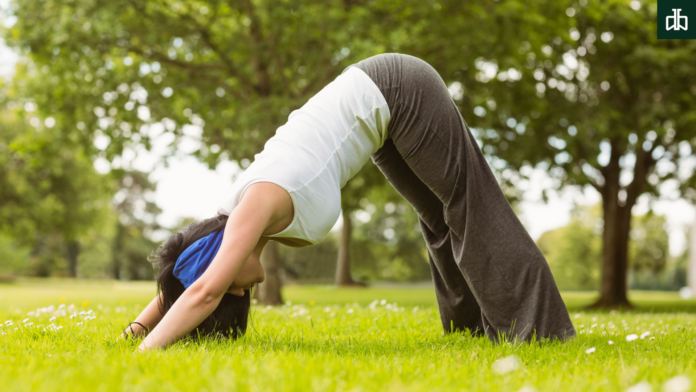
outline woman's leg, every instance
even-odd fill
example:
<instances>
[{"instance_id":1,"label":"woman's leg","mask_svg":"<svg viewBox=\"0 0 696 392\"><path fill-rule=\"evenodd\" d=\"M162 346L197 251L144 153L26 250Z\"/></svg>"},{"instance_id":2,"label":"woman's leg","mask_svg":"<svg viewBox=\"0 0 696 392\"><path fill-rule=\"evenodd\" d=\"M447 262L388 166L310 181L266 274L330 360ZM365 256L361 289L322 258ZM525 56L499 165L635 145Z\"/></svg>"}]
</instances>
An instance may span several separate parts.
<instances>
[{"instance_id":1,"label":"woman's leg","mask_svg":"<svg viewBox=\"0 0 696 392\"><path fill-rule=\"evenodd\" d=\"M488 323L487 334L495 339L494 335L507 334L528 341L535 332L538 338L564 339L574 336L575 332L545 259L510 207L476 142L450 96L445 84L433 68L421 60L411 56L395 54L374 56L355 65L371 77L382 92L389 105L391 116L388 132L399 154L418 179L427 186L442 204L442 218L448 229L452 255L462 275Z\"/></svg>"},{"instance_id":2,"label":"woman's leg","mask_svg":"<svg viewBox=\"0 0 696 392\"><path fill-rule=\"evenodd\" d=\"M446 332L463 331L467 329L476 335L482 334L485 328L481 310L458 267L452 253L450 231L444 221L443 212L443 204L431 190L416 176L403 159L397 150L392 140L388 139L383 147L372 157L374 162L398 192L413 206L419 217L420 225L428 250L431 269L443 327Z\"/></svg>"}]
</instances>

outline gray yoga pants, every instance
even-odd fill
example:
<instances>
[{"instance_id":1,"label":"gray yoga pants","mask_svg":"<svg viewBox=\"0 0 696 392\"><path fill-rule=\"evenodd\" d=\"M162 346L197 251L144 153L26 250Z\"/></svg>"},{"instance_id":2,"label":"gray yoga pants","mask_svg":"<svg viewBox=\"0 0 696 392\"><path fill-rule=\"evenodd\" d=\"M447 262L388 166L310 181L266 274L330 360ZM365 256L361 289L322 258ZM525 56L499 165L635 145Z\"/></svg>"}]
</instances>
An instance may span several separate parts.
<instances>
[{"instance_id":1,"label":"gray yoga pants","mask_svg":"<svg viewBox=\"0 0 696 392\"><path fill-rule=\"evenodd\" d=\"M435 69L418 58L400 54L381 54L352 65L367 73L378 87L387 101L391 114L388 130L389 137L384 146L372 156L374 162L394 187L417 211L430 258L430 262L443 328L448 332L468 330L476 335L484 333L495 343L503 336L529 341L534 337L565 340L576 334L545 258L512 210L470 131L449 94L447 87Z\"/></svg>"}]
</instances>

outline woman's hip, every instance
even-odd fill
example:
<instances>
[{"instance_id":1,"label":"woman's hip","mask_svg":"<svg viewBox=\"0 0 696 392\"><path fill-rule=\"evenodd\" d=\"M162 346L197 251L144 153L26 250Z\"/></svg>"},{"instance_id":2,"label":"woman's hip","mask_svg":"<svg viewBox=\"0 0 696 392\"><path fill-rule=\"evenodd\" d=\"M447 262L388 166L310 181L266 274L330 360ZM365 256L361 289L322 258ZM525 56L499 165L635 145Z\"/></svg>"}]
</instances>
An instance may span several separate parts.
<instances>
[{"instance_id":1,"label":"woman's hip","mask_svg":"<svg viewBox=\"0 0 696 392\"><path fill-rule=\"evenodd\" d=\"M458 118L459 114L444 82L435 69L426 62L414 56L394 53L387 53L374 56L361 61L354 66L364 71L373 81L383 95L390 109L391 117L389 128L389 137L393 138L399 145L398 140L404 133L413 131L425 124L433 124L439 120L446 119Z\"/></svg>"}]
</instances>

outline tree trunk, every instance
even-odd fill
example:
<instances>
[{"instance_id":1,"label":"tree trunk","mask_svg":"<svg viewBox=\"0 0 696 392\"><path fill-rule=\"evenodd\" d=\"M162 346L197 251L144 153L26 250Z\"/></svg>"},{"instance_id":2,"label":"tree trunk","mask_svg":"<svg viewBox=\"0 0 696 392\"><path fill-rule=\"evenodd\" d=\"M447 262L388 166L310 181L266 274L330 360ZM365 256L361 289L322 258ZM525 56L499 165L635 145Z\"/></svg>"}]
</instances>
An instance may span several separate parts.
<instances>
[{"instance_id":1,"label":"tree trunk","mask_svg":"<svg viewBox=\"0 0 696 392\"><path fill-rule=\"evenodd\" d=\"M352 278L350 271L350 248L352 237L352 221L349 212L344 209L343 212L343 224L341 234L341 238L338 257L336 273L336 286L353 286L357 284Z\"/></svg>"},{"instance_id":2,"label":"tree trunk","mask_svg":"<svg viewBox=\"0 0 696 392\"><path fill-rule=\"evenodd\" d=\"M689 257L687 269L687 284L689 288L691 288L693 295L696 295L696 222L695 222L690 231L689 240Z\"/></svg>"},{"instance_id":3,"label":"tree trunk","mask_svg":"<svg viewBox=\"0 0 696 392\"><path fill-rule=\"evenodd\" d=\"M69 277L77 277L77 267L79 251L80 251L79 242L76 240L70 240L67 244L68 273Z\"/></svg>"},{"instance_id":4,"label":"tree trunk","mask_svg":"<svg viewBox=\"0 0 696 392\"><path fill-rule=\"evenodd\" d=\"M628 245L630 237L630 230L633 206L639 193L634 189L624 192L625 200L621 200L619 196L622 191L620 184L621 168L619 162L620 154L612 147L612 156L603 173L605 179L605 183L601 190L603 206L603 218L604 222L603 237L603 249L602 256L603 260L600 290L600 297L590 308L631 308L627 296Z\"/></svg>"},{"instance_id":5,"label":"tree trunk","mask_svg":"<svg viewBox=\"0 0 696 392\"><path fill-rule=\"evenodd\" d=\"M628 246L630 236L631 210L628 206L621 206L611 200L603 202L604 210L603 257L603 261L600 291L600 299L591 307L613 308L631 308L627 295Z\"/></svg>"},{"instance_id":6,"label":"tree trunk","mask_svg":"<svg viewBox=\"0 0 696 392\"><path fill-rule=\"evenodd\" d=\"M122 266L121 262L122 252L121 253L124 234L124 226L119 221L117 224L117 232L112 249L112 268L113 278L117 280L121 280L121 270Z\"/></svg>"},{"instance_id":7,"label":"tree trunk","mask_svg":"<svg viewBox=\"0 0 696 392\"><path fill-rule=\"evenodd\" d=\"M265 246L261 256L260 260L265 272L265 281L257 286L255 296L261 304L268 305L281 305L283 302L281 291L282 283L281 275L282 265L279 255L277 242L270 240Z\"/></svg>"}]
</instances>

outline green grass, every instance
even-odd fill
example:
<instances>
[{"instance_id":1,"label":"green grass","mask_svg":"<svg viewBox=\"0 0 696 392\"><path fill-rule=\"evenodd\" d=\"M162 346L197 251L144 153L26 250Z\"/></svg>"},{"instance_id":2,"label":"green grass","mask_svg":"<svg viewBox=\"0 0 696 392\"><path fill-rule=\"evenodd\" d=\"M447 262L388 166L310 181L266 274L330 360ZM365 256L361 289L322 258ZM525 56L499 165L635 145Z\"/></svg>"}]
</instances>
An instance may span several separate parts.
<instances>
[{"instance_id":1,"label":"green grass","mask_svg":"<svg viewBox=\"0 0 696 392\"><path fill-rule=\"evenodd\" d=\"M154 284L36 279L0 286L0 387L4 391L43 390L94 391L125 390L129 391L310 390L392 391L411 390L448 390L517 391L529 386L541 391L623 391L641 381L648 381L656 392L661 391L666 380L681 374L696 383L696 301L683 301L674 293L631 292L631 298L640 308L629 312L585 312L580 309L594 299L594 293L563 293L580 337L566 344L503 344L494 346L486 338L471 338L458 334L443 336L432 289L420 287L351 289L294 286L285 288L285 297L292 304L277 308L253 307L252 326L245 337L237 341L184 341L163 352L133 353L138 343L116 340L120 331L155 294ZM508 362L518 366L507 374L498 374L494 362L514 355ZM649 337L628 342L625 335L650 331ZM374 299L386 302L369 307ZM595 346L594 354L585 352Z\"/></svg>"}]
</instances>

